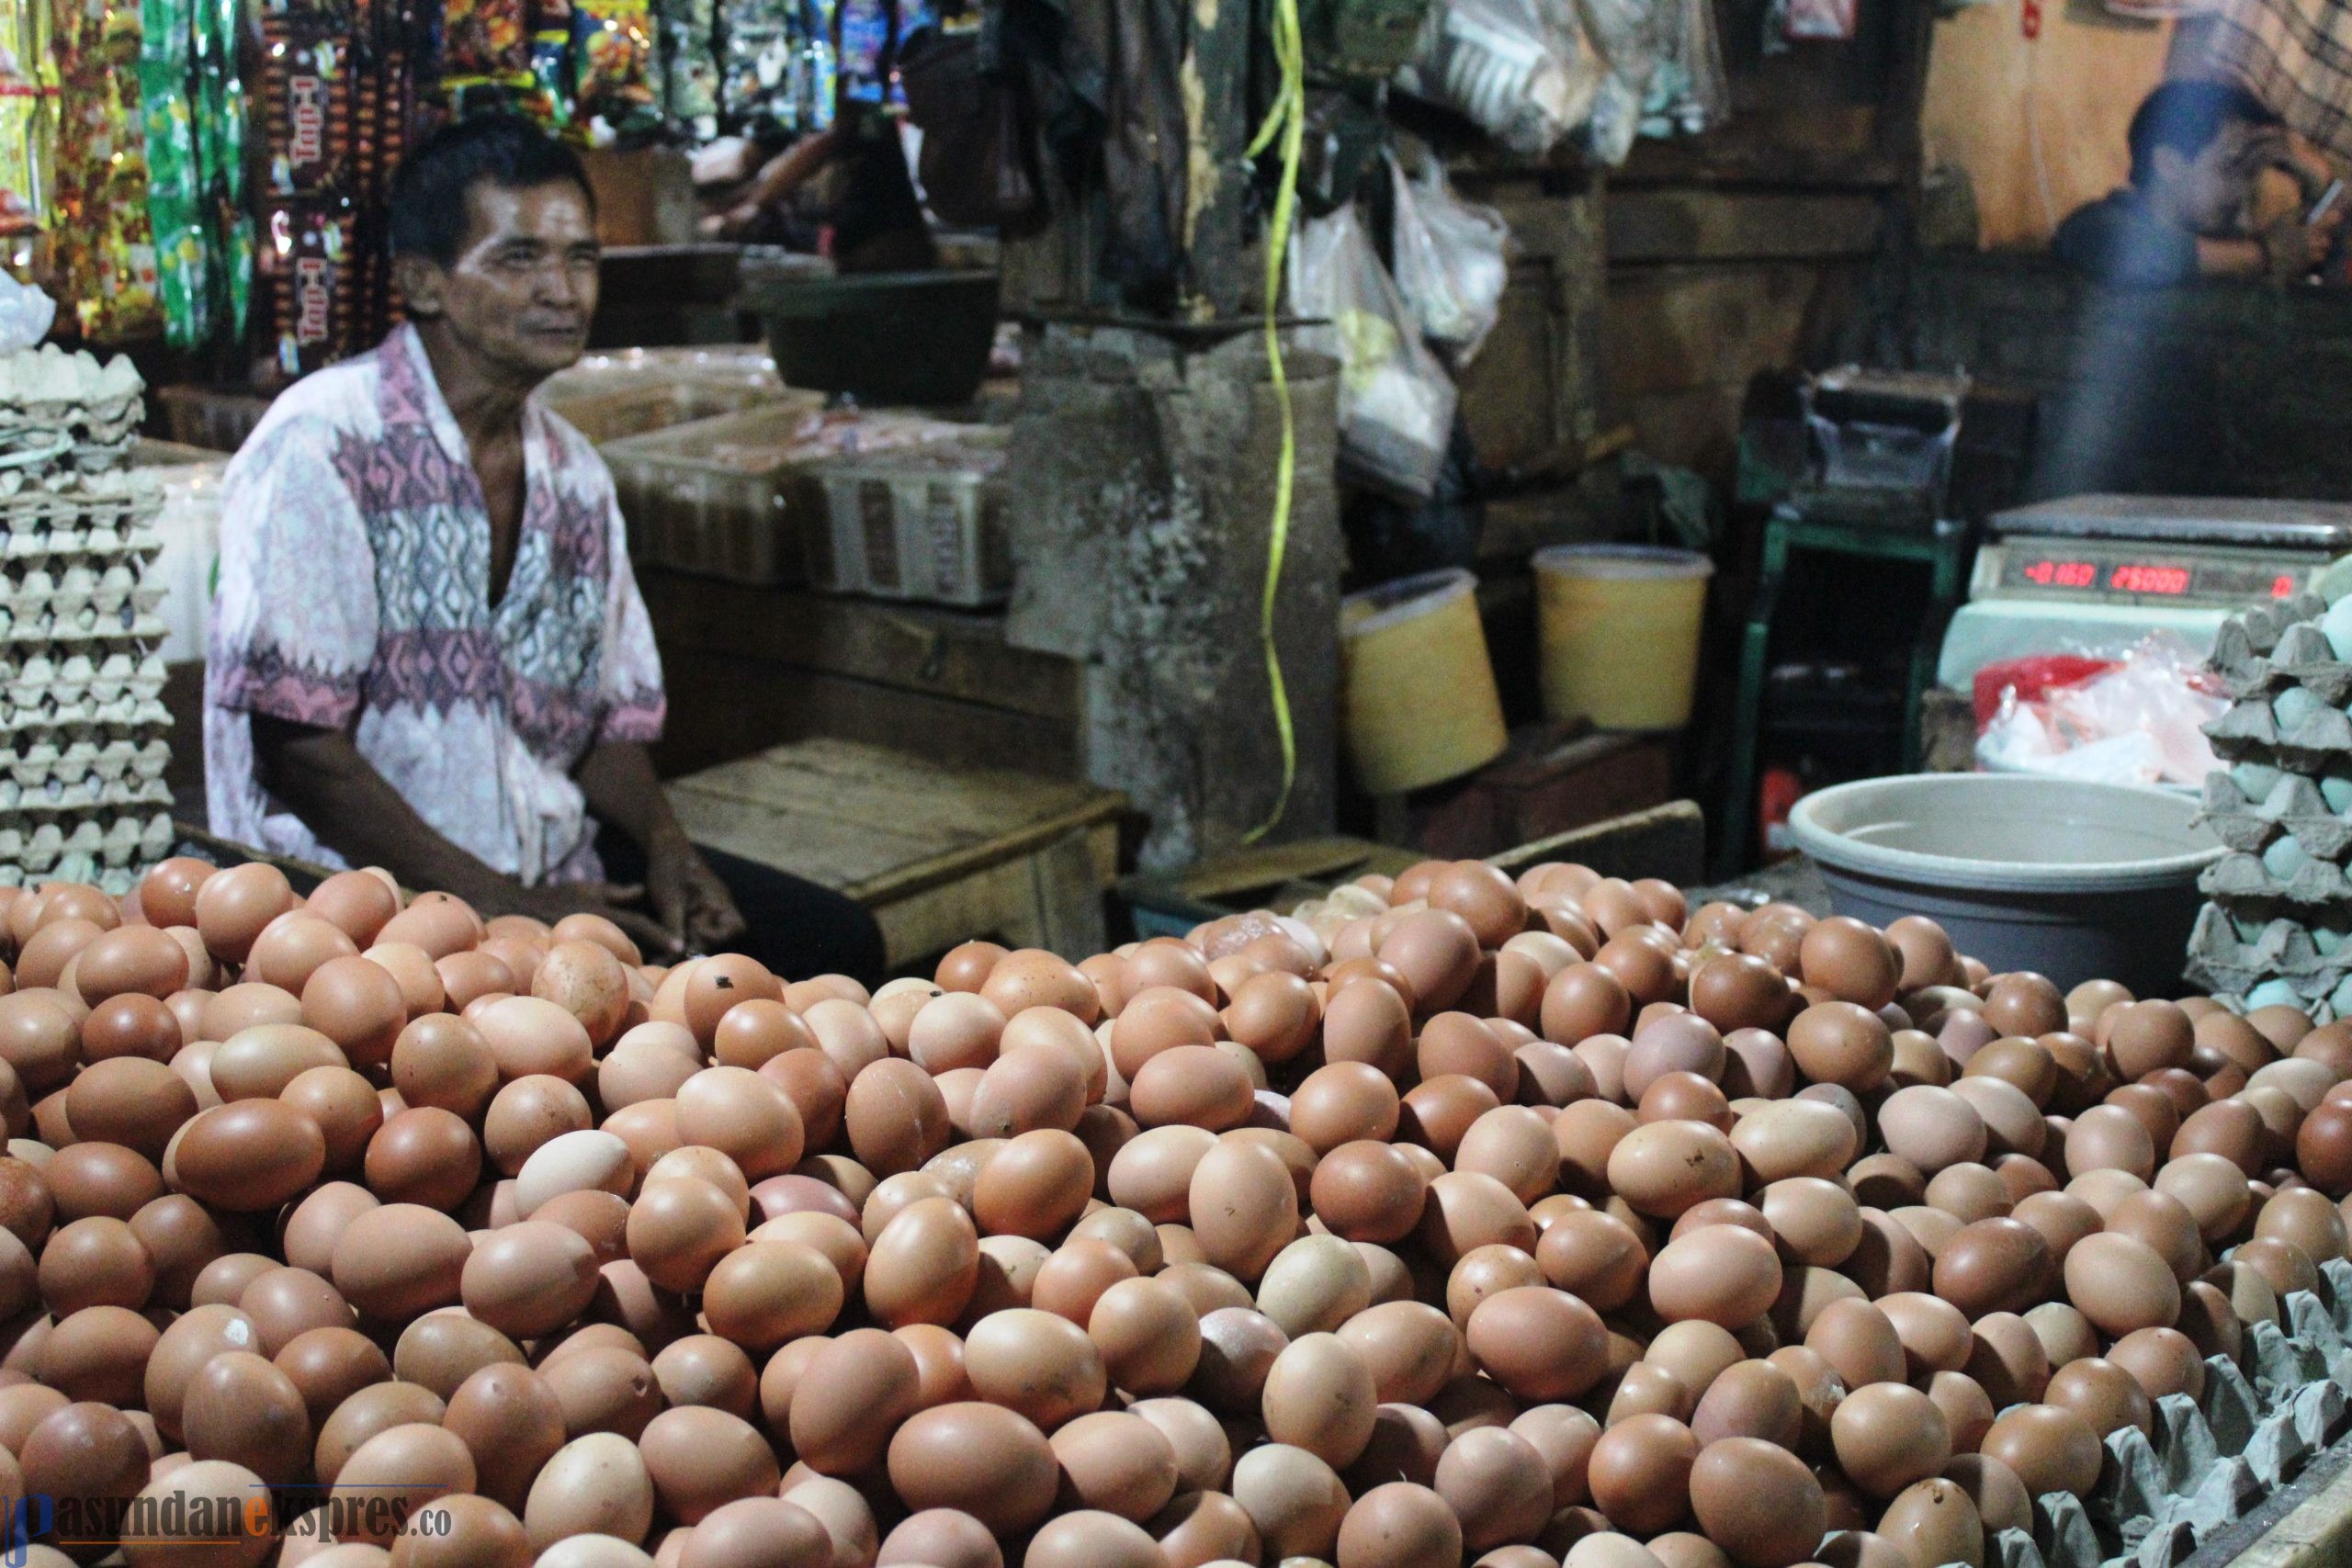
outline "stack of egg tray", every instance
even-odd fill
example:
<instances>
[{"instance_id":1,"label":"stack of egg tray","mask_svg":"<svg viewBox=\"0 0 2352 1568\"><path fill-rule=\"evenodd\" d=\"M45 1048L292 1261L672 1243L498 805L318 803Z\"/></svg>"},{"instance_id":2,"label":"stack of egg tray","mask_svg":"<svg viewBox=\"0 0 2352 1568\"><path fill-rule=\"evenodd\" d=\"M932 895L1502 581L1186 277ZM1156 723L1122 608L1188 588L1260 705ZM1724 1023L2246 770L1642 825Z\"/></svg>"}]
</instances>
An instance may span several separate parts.
<instances>
[{"instance_id":1,"label":"stack of egg tray","mask_svg":"<svg viewBox=\"0 0 2352 1568\"><path fill-rule=\"evenodd\" d=\"M2246 1009L2287 1002L2324 1021L2352 1014L2352 663L2337 656L2320 623L2329 605L2316 594L2301 593L2252 609L2226 622L2217 637L2211 667L2233 702L2205 731L2223 767L2207 775L2202 817L2229 852L2200 875L2200 888L2209 898L2190 936L2188 976L2226 1002Z\"/></svg>"},{"instance_id":2,"label":"stack of egg tray","mask_svg":"<svg viewBox=\"0 0 2352 1568\"><path fill-rule=\"evenodd\" d=\"M2244 1330L2242 1356L2209 1356L2195 1393L2170 1393L2154 1402L2149 1431L2127 1424L2108 1436L2102 1477L2091 1494L2051 1493L2034 1500L2032 1529L1986 1530L1985 1568L2179 1568L2218 1530L2258 1506L2352 1429L2352 1262L2334 1258L2320 1266L2317 1287L2248 1302L2254 1315Z\"/></svg>"},{"instance_id":3,"label":"stack of egg tray","mask_svg":"<svg viewBox=\"0 0 2352 1568\"><path fill-rule=\"evenodd\" d=\"M141 418L141 382L125 359L102 367L88 355L66 355L52 348L0 357L0 886L58 879L94 882L120 895L171 847L168 716L163 702L161 586L146 580L163 543L152 525L164 496L155 478L125 468Z\"/></svg>"}]
</instances>

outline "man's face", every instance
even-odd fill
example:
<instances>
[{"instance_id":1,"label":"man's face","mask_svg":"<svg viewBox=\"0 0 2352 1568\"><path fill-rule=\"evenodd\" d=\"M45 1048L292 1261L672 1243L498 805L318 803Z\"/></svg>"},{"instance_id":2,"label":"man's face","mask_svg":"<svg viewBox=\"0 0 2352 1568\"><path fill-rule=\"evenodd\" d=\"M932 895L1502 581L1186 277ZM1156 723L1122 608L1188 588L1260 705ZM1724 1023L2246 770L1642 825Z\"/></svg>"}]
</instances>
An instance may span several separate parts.
<instances>
[{"instance_id":1,"label":"man's face","mask_svg":"<svg viewBox=\"0 0 2352 1568\"><path fill-rule=\"evenodd\" d=\"M589 200L580 187L567 179L517 190L479 181L466 193L468 229L454 263L446 268L426 257L404 257L401 281L412 314L439 319L455 337L491 364L535 383L574 364L582 353L598 299L598 248Z\"/></svg>"},{"instance_id":2,"label":"man's face","mask_svg":"<svg viewBox=\"0 0 2352 1568\"><path fill-rule=\"evenodd\" d=\"M2173 186L2177 209L2197 232L2207 236L2228 233L2242 229L2252 194L2253 183L2264 161L2264 145L2255 128L2243 121L2231 120L2194 159L2184 159L2169 150L2159 151L2160 172Z\"/></svg>"}]
</instances>

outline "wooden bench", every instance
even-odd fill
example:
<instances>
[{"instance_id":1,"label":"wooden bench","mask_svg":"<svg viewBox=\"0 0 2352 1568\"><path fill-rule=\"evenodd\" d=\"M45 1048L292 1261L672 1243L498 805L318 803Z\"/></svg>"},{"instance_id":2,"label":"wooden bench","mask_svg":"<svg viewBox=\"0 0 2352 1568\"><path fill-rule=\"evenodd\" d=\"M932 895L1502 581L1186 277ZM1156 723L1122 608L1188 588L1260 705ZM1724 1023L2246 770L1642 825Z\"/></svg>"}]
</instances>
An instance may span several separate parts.
<instances>
[{"instance_id":1,"label":"wooden bench","mask_svg":"<svg viewBox=\"0 0 2352 1568\"><path fill-rule=\"evenodd\" d=\"M1076 960L1104 949L1103 896L1117 877L1118 820L1128 807L1125 795L1085 784L1007 772L955 769L872 744L821 739L781 746L674 781L668 787L677 816L692 839L709 847L793 872L843 893L872 910L881 927L893 967L978 937L1048 949Z\"/></svg>"}]
</instances>

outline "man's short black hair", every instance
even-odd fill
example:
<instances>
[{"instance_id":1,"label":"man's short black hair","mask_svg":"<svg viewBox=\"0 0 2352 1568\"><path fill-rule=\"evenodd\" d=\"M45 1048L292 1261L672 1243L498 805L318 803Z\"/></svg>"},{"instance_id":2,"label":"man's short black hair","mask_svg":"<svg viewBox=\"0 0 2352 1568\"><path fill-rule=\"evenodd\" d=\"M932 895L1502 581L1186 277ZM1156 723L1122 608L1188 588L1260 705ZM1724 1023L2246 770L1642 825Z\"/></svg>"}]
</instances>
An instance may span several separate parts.
<instances>
[{"instance_id":1,"label":"man's short black hair","mask_svg":"<svg viewBox=\"0 0 2352 1568\"><path fill-rule=\"evenodd\" d=\"M2154 155L2159 149L2170 148L2186 159L2196 159L2233 120L2262 128L2278 123L2278 117L2241 85L2218 81L2184 79L2165 82L2149 94L2133 116L2128 131L2132 183L2143 186L2154 178Z\"/></svg>"},{"instance_id":2,"label":"man's short black hair","mask_svg":"<svg viewBox=\"0 0 2352 1568\"><path fill-rule=\"evenodd\" d=\"M391 254L422 254L445 266L454 265L465 242L469 213L466 193L483 181L503 189L526 189L567 179L580 187L594 211L594 195L583 166L574 151L519 115L495 114L458 120L433 132L404 159L394 175L389 196L389 237Z\"/></svg>"}]
</instances>

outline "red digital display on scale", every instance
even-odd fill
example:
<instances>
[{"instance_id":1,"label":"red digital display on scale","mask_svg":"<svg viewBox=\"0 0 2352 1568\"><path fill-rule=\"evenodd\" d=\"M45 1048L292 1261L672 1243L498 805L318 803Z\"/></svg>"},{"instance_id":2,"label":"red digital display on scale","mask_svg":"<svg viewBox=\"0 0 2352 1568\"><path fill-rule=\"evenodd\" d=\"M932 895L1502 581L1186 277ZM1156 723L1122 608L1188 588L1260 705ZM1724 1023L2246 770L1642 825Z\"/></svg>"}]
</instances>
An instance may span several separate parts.
<instances>
[{"instance_id":1,"label":"red digital display on scale","mask_svg":"<svg viewBox=\"0 0 2352 1568\"><path fill-rule=\"evenodd\" d=\"M2300 580L2294 575L2230 564L2203 563L2196 567L2148 561L2103 561L2034 556L2012 558L2005 573L2005 580L2042 589L2067 591L2105 591L2117 593L2159 597L2181 597L2201 592L2209 598L2267 595L2281 600L2296 592Z\"/></svg>"},{"instance_id":2,"label":"red digital display on scale","mask_svg":"<svg viewBox=\"0 0 2352 1568\"><path fill-rule=\"evenodd\" d=\"M2025 580L2038 586L2063 588L2089 588L2095 583L2097 572L2093 563L2078 561L2060 561L2044 558L2032 561L2023 567L2021 573Z\"/></svg>"},{"instance_id":3,"label":"red digital display on scale","mask_svg":"<svg viewBox=\"0 0 2352 1568\"><path fill-rule=\"evenodd\" d=\"M2113 569L2107 586L2117 592L2166 595L2180 595L2188 592L2190 574L2186 568L2139 564L2122 564Z\"/></svg>"}]
</instances>

